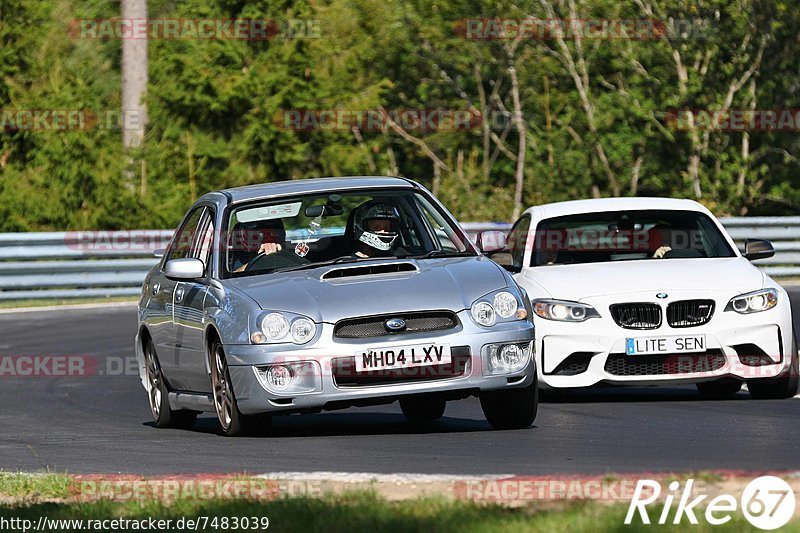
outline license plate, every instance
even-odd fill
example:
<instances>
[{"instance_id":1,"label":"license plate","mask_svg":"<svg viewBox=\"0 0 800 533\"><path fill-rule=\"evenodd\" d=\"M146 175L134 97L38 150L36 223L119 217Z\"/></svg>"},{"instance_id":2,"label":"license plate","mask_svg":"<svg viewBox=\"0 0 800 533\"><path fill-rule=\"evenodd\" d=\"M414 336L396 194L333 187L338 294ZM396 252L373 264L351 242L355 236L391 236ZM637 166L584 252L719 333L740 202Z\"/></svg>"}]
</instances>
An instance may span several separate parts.
<instances>
[{"instance_id":1,"label":"license plate","mask_svg":"<svg viewBox=\"0 0 800 533\"><path fill-rule=\"evenodd\" d=\"M632 355L662 354L683 353L694 353L706 351L706 335L691 335L689 336L647 337L633 338L626 338L626 355Z\"/></svg>"},{"instance_id":2,"label":"license plate","mask_svg":"<svg viewBox=\"0 0 800 533\"><path fill-rule=\"evenodd\" d=\"M449 345L433 344L419 344L388 348L370 348L356 352L355 361L356 371L361 372L379 370L405 368L423 366L447 364L451 363L451 350Z\"/></svg>"}]
</instances>

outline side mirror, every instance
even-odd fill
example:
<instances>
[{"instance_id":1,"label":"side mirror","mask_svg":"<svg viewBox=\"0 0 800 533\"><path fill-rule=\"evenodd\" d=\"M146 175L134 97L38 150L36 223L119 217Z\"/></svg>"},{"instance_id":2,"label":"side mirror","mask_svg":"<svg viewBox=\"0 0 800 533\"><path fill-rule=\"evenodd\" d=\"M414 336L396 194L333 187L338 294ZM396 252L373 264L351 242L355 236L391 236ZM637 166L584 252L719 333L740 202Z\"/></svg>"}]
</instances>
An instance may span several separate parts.
<instances>
[{"instance_id":1,"label":"side mirror","mask_svg":"<svg viewBox=\"0 0 800 533\"><path fill-rule=\"evenodd\" d=\"M161 248L162 249L157 249L153 251L153 256L156 258L162 258L165 254L165 249Z\"/></svg>"},{"instance_id":2,"label":"side mirror","mask_svg":"<svg viewBox=\"0 0 800 533\"><path fill-rule=\"evenodd\" d=\"M197 279L203 276L205 268L204 264L201 260L193 258L184 258L180 259L173 259L167 262L165 268L165 274L167 278L180 281L189 281Z\"/></svg>"},{"instance_id":3,"label":"side mirror","mask_svg":"<svg viewBox=\"0 0 800 533\"><path fill-rule=\"evenodd\" d=\"M775 254L774 248L771 242L766 240L748 239L745 244L745 248L744 257L751 261L773 257Z\"/></svg>"},{"instance_id":4,"label":"side mirror","mask_svg":"<svg viewBox=\"0 0 800 533\"><path fill-rule=\"evenodd\" d=\"M495 230L479 232L476 236L476 244L480 251L486 254L490 254L498 252L505 249L507 242L505 233Z\"/></svg>"},{"instance_id":5,"label":"side mirror","mask_svg":"<svg viewBox=\"0 0 800 533\"><path fill-rule=\"evenodd\" d=\"M493 253L490 257L493 261L506 270L513 273L517 273L521 271L520 267L514 265L514 260L512 254L508 252L499 252L497 253Z\"/></svg>"}]
</instances>

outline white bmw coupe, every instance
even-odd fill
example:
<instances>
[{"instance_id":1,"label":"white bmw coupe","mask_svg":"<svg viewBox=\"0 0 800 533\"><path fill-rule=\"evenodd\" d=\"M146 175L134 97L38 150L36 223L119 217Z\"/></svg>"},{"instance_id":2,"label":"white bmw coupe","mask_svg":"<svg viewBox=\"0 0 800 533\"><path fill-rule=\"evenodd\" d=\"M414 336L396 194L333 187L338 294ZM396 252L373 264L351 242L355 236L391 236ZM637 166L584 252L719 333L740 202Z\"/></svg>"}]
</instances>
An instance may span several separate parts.
<instances>
[{"instance_id":1,"label":"white bmw coupe","mask_svg":"<svg viewBox=\"0 0 800 533\"><path fill-rule=\"evenodd\" d=\"M483 232L477 236L493 259L515 274L516 282L527 291L533 306L536 331L536 354L540 386L547 388L586 387L601 383L624 385L695 383L702 394L715 397L736 394L745 382L753 399L793 397L798 387L798 354L787 291L749 262L775 254L769 241L748 240L742 254L713 213L691 200L652 198L614 198L563 202L531 207L512 226L507 241L495 232Z\"/></svg>"}]
</instances>

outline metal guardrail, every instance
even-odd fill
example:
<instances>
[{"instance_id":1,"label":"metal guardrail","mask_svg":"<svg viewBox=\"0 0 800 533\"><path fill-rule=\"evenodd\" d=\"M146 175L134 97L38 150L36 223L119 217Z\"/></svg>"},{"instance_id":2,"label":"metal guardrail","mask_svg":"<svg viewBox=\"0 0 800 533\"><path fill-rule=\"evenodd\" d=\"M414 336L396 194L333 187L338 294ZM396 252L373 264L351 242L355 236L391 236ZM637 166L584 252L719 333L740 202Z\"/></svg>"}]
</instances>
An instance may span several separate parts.
<instances>
[{"instance_id":1,"label":"metal guardrail","mask_svg":"<svg viewBox=\"0 0 800 533\"><path fill-rule=\"evenodd\" d=\"M133 230L129 231L116 231L25 233L0 234L0 300L79 298L90 298L138 295L145 275L158 260L153 257L153 250L166 247L173 230ZM768 274L775 277L800 277L800 217L754 217L720 219L736 242L743 247L744 238L758 238L772 240L776 250L775 257L755 262ZM491 230L509 231L510 223L463 223L463 228L473 237L478 231Z\"/></svg>"},{"instance_id":2,"label":"metal guardrail","mask_svg":"<svg viewBox=\"0 0 800 533\"><path fill-rule=\"evenodd\" d=\"M172 235L173 230L134 230L130 231L93 231L71 232L15 233L0 234L0 300L79 298L96 298L139 295L144 276L158 260L152 255L155 250L166 247Z\"/></svg>"}]
</instances>

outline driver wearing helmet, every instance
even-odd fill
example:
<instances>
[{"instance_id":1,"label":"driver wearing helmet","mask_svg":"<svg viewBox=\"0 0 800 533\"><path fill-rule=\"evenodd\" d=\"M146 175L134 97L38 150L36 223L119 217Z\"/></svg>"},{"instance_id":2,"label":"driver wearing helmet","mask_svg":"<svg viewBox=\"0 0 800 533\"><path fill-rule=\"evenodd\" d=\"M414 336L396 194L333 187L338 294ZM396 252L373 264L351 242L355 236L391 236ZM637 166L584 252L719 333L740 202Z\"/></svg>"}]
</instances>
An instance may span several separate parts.
<instances>
[{"instance_id":1,"label":"driver wearing helmet","mask_svg":"<svg viewBox=\"0 0 800 533\"><path fill-rule=\"evenodd\" d=\"M388 203L378 200L371 200L357 207L354 214L353 222L354 236L358 243L358 247L353 257L364 258L386 256L392 256L398 244L400 216L397 208Z\"/></svg>"}]
</instances>

